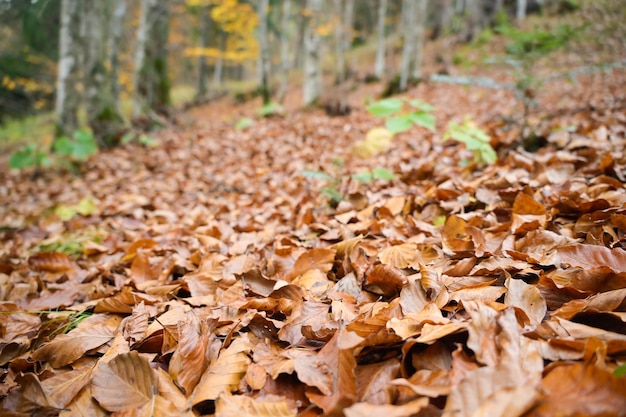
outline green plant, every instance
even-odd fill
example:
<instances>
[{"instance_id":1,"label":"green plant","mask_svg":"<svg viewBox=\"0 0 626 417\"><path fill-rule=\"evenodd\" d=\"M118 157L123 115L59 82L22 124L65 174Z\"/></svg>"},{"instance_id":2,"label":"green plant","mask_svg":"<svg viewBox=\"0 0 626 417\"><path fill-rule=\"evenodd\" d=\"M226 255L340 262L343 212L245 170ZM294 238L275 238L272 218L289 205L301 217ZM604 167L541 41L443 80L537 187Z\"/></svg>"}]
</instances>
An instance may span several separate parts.
<instances>
[{"instance_id":1,"label":"green plant","mask_svg":"<svg viewBox=\"0 0 626 417\"><path fill-rule=\"evenodd\" d=\"M269 102L260 108L256 111L257 115L261 117L268 117L274 115L280 114L282 111L282 107L279 103L273 102Z\"/></svg>"},{"instance_id":2,"label":"green plant","mask_svg":"<svg viewBox=\"0 0 626 417\"><path fill-rule=\"evenodd\" d=\"M420 100L410 100L399 98L387 98L371 104L366 107L369 113L375 116L386 118L385 127L392 135L409 130L414 125L421 126L433 131L435 130L435 116L431 113L435 108L431 105Z\"/></svg>"},{"instance_id":3,"label":"green plant","mask_svg":"<svg viewBox=\"0 0 626 417\"><path fill-rule=\"evenodd\" d=\"M235 130L237 131L241 131L246 129L250 127L254 124L254 120L250 118L246 117L241 117L243 118L239 119L235 126Z\"/></svg>"},{"instance_id":4,"label":"green plant","mask_svg":"<svg viewBox=\"0 0 626 417\"><path fill-rule=\"evenodd\" d=\"M472 151L474 162L479 165L493 164L497 159L497 155L490 143L490 137L481 129L467 116L461 124L451 121L443 137L444 141L451 139L464 143L468 150Z\"/></svg>"},{"instance_id":5,"label":"green plant","mask_svg":"<svg viewBox=\"0 0 626 417\"><path fill-rule=\"evenodd\" d=\"M613 375L617 377L626 377L626 362L618 367L613 371Z\"/></svg>"},{"instance_id":6,"label":"green plant","mask_svg":"<svg viewBox=\"0 0 626 417\"><path fill-rule=\"evenodd\" d=\"M154 147L158 146L158 142L154 139L144 134L139 134L135 131L131 131L123 135L119 142L122 144L127 144L135 141L141 145L148 147Z\"/></svg>"},{"instance_id":7,"label":"green plant","mask_svg":"<svg viewBox=\"0 0 626 417\"><path fill-rule=\"evenodd\" d=\"M337 172L333 175L321 170L303 170L301 175L308 178L323 180L327 183L320 190L323 196L328 199L331 206L335 206L345 199L339 188L344 178L349 177L358 182L365 183L370 183L377 180L388 181L393 180L395 177L393 173L385 168L376 168L351 175L339 171L343 165L343 160L336 158L332 160Z\"/></svg>"},{"instance_id":8,"label":"green plant","mask_svg":"<svg viewBox=\"0 0 626 417\"><path fill-rule=\"evenodd\" d=\"M9 160L9 167L13 169L21 169L33 167L37 169L50 166L52 162L48 154L40 149L35 145L31 143L24 146L12 154Z\"/></svg>"},{"instance_id":9,"label":"green plant","mask_svg":"<svg viewBox=\"0 0 626 417\"><path fill-rule=\"evenodd\" d=\"M79 130L74 133L72 138L65 136L57 138L53 143L52 148L52 152L48 153L31 144L26 145L11 155L9 162L9 167L15 169L34 168L38 169L51 166L54 164L74 170L84 161L97 152L98 148L96 141L92 133L88 131Z\"/></svg>"}]
</instances>

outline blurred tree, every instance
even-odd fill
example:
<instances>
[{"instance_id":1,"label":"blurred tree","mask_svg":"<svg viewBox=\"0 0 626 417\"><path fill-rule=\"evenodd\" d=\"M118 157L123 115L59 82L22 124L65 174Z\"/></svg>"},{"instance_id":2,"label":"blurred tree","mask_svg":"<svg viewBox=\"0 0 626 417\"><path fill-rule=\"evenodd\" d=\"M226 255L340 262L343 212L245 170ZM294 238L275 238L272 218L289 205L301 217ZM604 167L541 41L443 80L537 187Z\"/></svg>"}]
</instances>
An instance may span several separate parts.
<instances>
[{"instance_id":1,"label":"blurred tree","mask_svg":"<svg viewBox=\"0 0 626 417\"><path fill-rule=\"evenodd\" d=\"M321 37L319 31L322 7L322 0L306 0L305 8L301 11L305 17L304 48L304 72L303 95L303 104L306 106L314 103L320 97L322 88L322 76L320 66L320 59Z\"/></svg>"},{"instance_id":2,"label":"blurred tree","mask_svg":"<svg viewBox=\"0 0 626 417\"><path fill-rule=\"evenodd\" d=\"M282 103L287 92L289 83L289 74L291 67L291 63L289 59L289 26L291 6L291 0L283 0L282 4L280 30L280 47L281 73L281 82L278 94L278 101Z\"/></svg>"},{"instance_id":3,"label":"blurred tree","mask_svg":"<svg viewBox=\"0 0 626 417\"><path fill-rule=\"evenodd\" d=\"M336 20L335 25L335 44L336 54L335 58L336 66L336 84L340 84L344 82L346 77L346 60L345 55L352 42L354 2L353 0L335 0L335 16Z\"/></svg>"},{"instance_id":4,"label":"blurred tree","mask_svg":"<svg viewBox=\"0 0 626 417\"><path fill-rule=\"evenodd\" d=\"M87 121L96 139L101 147L114 145L114 139L124 127L124 120L121 114L119 102L118 63L118 48L121 31L121 22L125 9L125 0L100 0L84 9L84 29L85 55L84 64L85 92L87 115Z\"/></svg>"},{"instance_id":5,"label":"blurred tree","mask_svg":"<svg viewBox=\"0 0 626 417\"><path fill-rule=\"evenodd\" d=\"M137 30L137 37L134 63L133 86L133 95L134 99L133 116L137 116L145 112L162 111L170 104L170 82L167 69L167 50L169 30L169 0L142 0L140 20Z\"/></svg>"},{"instance_id":6,"label":"blurred tree","mask_svg":"<svg viewBox=\"0 0 626 417\"><path fill-rule=\"evenodd\" d=\"M199 12L200 27L199 42L199 46L202 51L206 51L210 45L211 23L212 23L211 14L212 5L207 5L205 6L201 6ZM198 77L197 98L202 98L208 93L208 77L209 67L206 53L198 54Z\"/></svg>"},{"instance_id":7,"label":"blurred tree","mask_svg":"<svg viewBox=\"0 0 626 417\"><path fill-rule=\"evenodd\" d=\"M61 11L61 24L59 42L60 52L56 93L57 135L71 136L78 127L77 113L80 102L80 95L77 89L80 75L80 68L82 64L82 49L80 44L81 34L81 14L82 10L80 0L62 0Z\"/></svg>"},{"instance_id":8,"label":"blurred tree","mask_svg":"<svg viewBox=\"0 0 626 417\"><path fill-rule=\"evenodd\" d=\"M385 60L386 38L386 30L387 0L379 0L377 22L377 47L374 73L376 77L380 79L383 75L385 70Z\"/></svg>"},{"instance_id":9,"label":"blurred tree","mask_svg":"<svg viewBox=\"0 0 626 417\"><path fill-rule=\"evenodd\" d=\"M268 16L269 0L258 0L258 14L259 20L258 35L258 39L260 47L260 53L258 62L259 88L263 101L264 106L270 102L270 87L269 74L271 69L270 66L270 53L268 35Z\"/></svg>"}]
</instances>

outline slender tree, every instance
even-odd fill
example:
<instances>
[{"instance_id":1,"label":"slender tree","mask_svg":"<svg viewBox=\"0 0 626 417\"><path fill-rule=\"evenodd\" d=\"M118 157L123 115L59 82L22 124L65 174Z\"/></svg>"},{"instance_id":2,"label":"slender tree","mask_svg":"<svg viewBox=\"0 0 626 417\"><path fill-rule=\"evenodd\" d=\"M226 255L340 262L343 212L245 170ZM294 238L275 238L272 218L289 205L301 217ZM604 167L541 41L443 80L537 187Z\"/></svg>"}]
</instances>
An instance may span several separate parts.
<instances>
[{"instance_id":1,"label":"slender tree","mask_svg":"<svg viewBox=\"0 0 626 417\"><path fill-rule=\"evenodd\" d=\"M167 71L167 50L169 26L168 0L142 0L140 20L137 32L137 43L135 55L135 64L133 80L134 92L134 106L133 115L136 116L145 111L161 110L170 103L170 83Z\"/></svg>"},{"instance_id":2,"label":"slender tree","mask_svg":"<svg viewBox=\"0 0 626 417\"><path fill-rule=\"evenodd\" d=\"M271 98L270 95L269 74L271 69L270 66L270 54L268 36L268 16L269 0L259 0L258 5L259 26L258 31L258 35L260 50L260 54L258 63L259 87L264 104L268 104Z\"/></svg>"},{"instance_id":3,"label":"slender tree","mask_svg":"<svg viewBox=\"0 0 626 417\"><path fill-rule=\"evenodd\" d=\"M403 20L402 24L403 30L403 48L400 71L400 78L399 87L400 91L404 91L407 89L409 78L411 71L411 63L414 57L415 44L416 40L416 2L421 0L403 0L402 7L402 12Z\"/></svg>"},{"instance_id":4,"label":"slender tree","mask_svg":"<svg viewBox=\"0 0 626 417\"><path fill-rule=\"evenodd\" d=\"M55 108L57 120L57 134L62 135L71 135L78 126L77 113L80 101L80 96L76 87L80 75L81 56L79 43L81 27L81 0L62 0L61 9L61 24L59 42L59 58Z\"/></svg>"},{"instance_id":5,"label":"slender tree","mask_svg":"<svg viewBox=\"0 0 626 417\"><path fill-rule=\"evenodd\" d=\"M377 22L377 47L375 64L375 68L374 72L377 78L381 78L383 76L385 69L385 57L386 43L385 24L388 0L379 0Z\"/></svg>"},{"instance_id":6,"label":"slender tree","mask_svg":"<svg viewBox=\"0 0 626 417\"><path fill-rule=\"evenodd\" d=\"M219 52L214 69L213 78L213 83L216 89L221 89L223 80L224 55L228 38L228 32L221 32L219 36L220 40L219 45Z\"/></svg>"},{"instance_id":7,"label":"slender tree","mask_svg":"<svg viewBox=\"0 0 626 417\"><path fill-rule=\"evenodd\" d=\"M291 0L283 0L281 14L280 46L281 73L281 81L278 96L278 100L282 103L288 90L289 74L291 68L291 64L289 58L289 24L290 18Z\"/></svg>"},{"instance_id":8,"label":"slender tree","mask_svg":"<svg viewBox=\"0 0 626 417\"><path fill-rule=\"evenodd\" d=\"M304 44L304 72L303 95L303 103L305 106L313 103L320 97L322 88L322 81L320 65L320 54L321 40L320 36L317 32L322 6L322 0L306 0L306 12L307 18L305 23Z\"/></svg>"},{"instance_id":9,"label":"slender tree","mask_svg":"<svg viewBox=\"0 0 626 417\"><path fill-rule=\"evenodd\" d=\"M517 0L516 6L516 19L519 23L520 22L524 20L526 16L527 2L526 0Z\"/></svg>"},{"instance_id":10,"label":"slender tree","mask_svg":"<svg viewBox=\"0 0 626 417\"><path fill-rule=\"evenodd\" d=\"M204 52L209 47L211 23L211 6L202 6L199 11L200 28L199 45L202 52L198 57L198 75L197 98L201 98L205 96L208 91L208 76L209 68L206 55Z\"/></svg>"},{"instance_id":11,"label":"slender tree","mask_svg":"<svg viewBox=\"0 0 626 417\"><path fill-rule=\"evenodd\" d=\"M416 20L416 25L414 29L414 34L415 38L414 43L414 47L413 78L418 79L422 76L421 70L424 39L424 28L427 16L428 0L418 0L415 11L417 15L415 18Z\"/></svg>"},{"instance_id":12,"label":"slender tree","mask_svg":"<svg viewBox=\"0 0 626 417\"><path fill-rule=\"evenodd\" d=\"M123 127L124 123L114 92L118 90L116 77L117 73L116 65L118 49L115 40L114 25L118 23L114 15L118 8L120 0L101 0L84 9L85 32L84 37L85 47L84 58L84 82L88 124L100 146L109 146L113 144L113 139Z\"/></svg>"}]
</instances>

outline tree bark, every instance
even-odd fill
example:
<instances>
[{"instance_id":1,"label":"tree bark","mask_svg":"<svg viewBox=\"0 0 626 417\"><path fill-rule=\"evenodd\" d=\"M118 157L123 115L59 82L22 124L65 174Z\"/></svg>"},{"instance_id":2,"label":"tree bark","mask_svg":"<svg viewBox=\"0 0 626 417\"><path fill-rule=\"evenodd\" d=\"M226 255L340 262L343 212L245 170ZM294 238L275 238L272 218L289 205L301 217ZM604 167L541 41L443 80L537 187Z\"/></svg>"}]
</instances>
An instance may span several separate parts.
<instances>
[{"instance_id":1,"label":"tree bark","mask_svg":"<svg viewBox=\"0 0 626 417\"><path fill-rule=\"evenodd\" d=\"M197 98L201 98L205 96L208 91L208 75L209 69L206 56L204 53L209 46L210 38L211 16L210 17L211 7L209 6L205 6L200 8L200 35L199 39L201 48L203 52L198 58L198 75Z\"/></svg>"},{"instance_id":2,"label":"tree bark","mask_svg":"<svg viewBox=\"0 0 626 417\"><path fill-rule=\"evenodd\" d=\"M378 14L377 19L377 47L374 74L379 80L384 75L385 67L385 53L386 47L385 24L387 9L387 4L388 0L379 0Z\"/></svg>"},{"instance_id":3,"label":"tree bark","mask_svg":"<svg viewBox=\"0 0 626 417\"><path fill-rule=\"evenodd\" d=\"M87 120L95 138L101 147L106 147L114 144L113 138L122 130L124 123L123 118L119 111L119 106L114 93L117 88L117 70L116 66L118 49L114 37L115 12L119 12L119 0L101 0L86 7L84 12L85 24L85 47L84 80L86 100Z\"/></svg>"},{"instance_id":4,"label":"tree bark","mask_svg":"<svg viewBox=\"0 0 626 417\"><path fill-rule=\"evenodd\" d=\"M280 47L281 69L282 76L278 96L278 100L281 104L283 102L288 89L290 67L289 54L289 40L288 31L291 4L291 0L283 0L282 6L281 17Z\"/></svg>"},{"instance_id":5,"label":"tree bark","mask_svg":"<svg viewBox=\"0 0 626 417\"><path fill-rule=\"evenodd\" d=\"M322 80L320 66L320 55L321 39L316 30L319 24L319 20L322 7L322 0L306 0L306 8L308 12L308 16L306 22L304 37L304 48L305 52L304 61L303 104L306 106L314 103L321 96Z\"/></svg>"},{"instance_id":6,"label":"tree bark","mask_svg":"<svg viewBox=\"0 0 626 417\"><path fill-rule=\"evenodd\" d=\"M400 91L406 91L407 88L411 70L411 64L414 54L414 48L416 40L416 1L424 1L422 0L403 0L402 6L403 24L403 49L400 72L400 78L399 87Z\"/></svg>"},{"instance_id":7,"label":"tree bark","mask_svg":"<svg viewBox=\"0 0 626 417\"><path fill-rule=\"evenodd\" d=\"M339 20L335 26L334 36L335 38L335 57L336 69L335 67L336 84L342 84L345 78L345 58L344 37L345 35L344 30L345 26L343 20L343 6L344 0L334 0L334 11Z\"/></svg>"},{"instance_id":8,"label":"tree bark","mask_svg":"<svg viewBox=\"0 0 626 417\"><path fill-rule=\"evenodd\" d=\"M137 44L133 82L134 88L134 108L133 115L137 116L144 111L162 110L169 105L170 99L169 93L170 83L167 72L167 43L169 31L168 0L142 0L140 20L137 35Z\"/></svg>"},{"instance_id":9,"label":"tree bark","mask_svg":"<svg viewBox=\"0 0 626 417\"><path fill-rule=\"evenodd\" d=\"M517 0L516 17L516 21L520 22L524 20L526 16L527 2L526 0Z\"/></svg>"},{"instance_id":10,"label":"tree bark","mask_svg":"<svg viewBox=\"0 0 626 417\"><path fill-rule=\"evenodd\" d=\"M55 106L57 122L57 135L71 135L78 127L77 113L80 101L80 96L76 88L79 76L80 60L80 24L81 0L62 0L60 17L61 23L59 44L60 56L58 66L58 73L56 90L57 94Z\"/></svg>"},{"instance_id":11,"label":"tree bark","mask_svg":"<svg viewBox=\"0 0 626 417\"><path fill-rule=\"evenodd\" d=\"M228 35L226 32L222 32L220 38L219 51L219 55L216 62L213 75L213 84L218 90L221 89L223 80L223 63L224 59L223 57L225 52Z\"/></svg>"},{"instance_id":12,"label":"tree bark","mask_svg":"<svg viewBox=\"0 0 626 417\"><path fill-rule=\"evenodd\" d=\"M269 74L271 69L270 66L270 55L268 37L268 16L269 0L259 0L258 8L259 24L258 30L260 51L259 64L259 87L264 105L268 104L271 98L270 95Z\"/></svg>"},{"instance_id":13,"label":"tree bark","mask_svg":"<svg viewBox=\"0 0 626 417\"><path fill-rule=\"evenodd\" d=\"M418 0L416 7L416 12L417 16L415 18L416 22L415 31L414 57L413 68L413 78L417 79L421 78L422 74L421 70L422 62L424 38L424 28L427 16L428 4L428 0Z\"/></svg>"}]
</instances>

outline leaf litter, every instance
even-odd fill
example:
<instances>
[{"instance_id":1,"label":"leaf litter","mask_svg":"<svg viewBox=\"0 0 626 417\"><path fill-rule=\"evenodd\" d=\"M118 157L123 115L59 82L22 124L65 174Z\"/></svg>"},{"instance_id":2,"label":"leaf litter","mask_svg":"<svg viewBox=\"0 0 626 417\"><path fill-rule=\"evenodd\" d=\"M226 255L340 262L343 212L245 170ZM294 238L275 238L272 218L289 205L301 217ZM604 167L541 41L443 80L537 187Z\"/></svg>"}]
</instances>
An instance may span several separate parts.
<instances>
[{"instance_id":1,"label":"leaf litter","mask_svg":"<svg viewBox=\"0 0 626 417\"><path fill-rule=\"evenodd\" d=\"M253 127L239 132L226 122L198 116L215 108L192 110L198 119L193 128L172 127L160 135L158 148L131 145L103 152L85 164L83 177L50 170L34 179L12 172L0 172L0 190L3 206L0 218L0 408L8 415L103 416L107 415L328 416L531 416L626 415L626 382L621 375L626 359L626 197L625 112L608 104L552 117L546 146L535 154L507 148L518 133L494 122L512 100L487 90L424 83L409 94L434 105L439 124L469 115L486 128L501 156L496 164L481 167L459 163L471 156L461 145L443 141L439 134L420 128L402 133L363 160L354 151L378 121L359 108L346 118L329 118L313 111L257 121ZM88 198L95 210L60 220L54 207L73 206ZM73 254L42 250L41 242L60 242L82 236ZM360 182L352 176L384 167L393 177ZM331 177L343 199L331 204L320 190ZM614 86L624 83L624 71L616 70L602 82ZM570 97L593 81L589 75L578 87L564 85ZM316 178L301 175L306 171L338 174ZM59 327L79 316L71 326Z\"/></svg>"}]
</instances>

